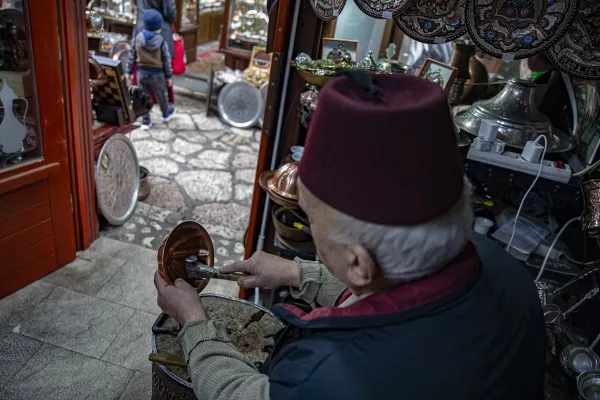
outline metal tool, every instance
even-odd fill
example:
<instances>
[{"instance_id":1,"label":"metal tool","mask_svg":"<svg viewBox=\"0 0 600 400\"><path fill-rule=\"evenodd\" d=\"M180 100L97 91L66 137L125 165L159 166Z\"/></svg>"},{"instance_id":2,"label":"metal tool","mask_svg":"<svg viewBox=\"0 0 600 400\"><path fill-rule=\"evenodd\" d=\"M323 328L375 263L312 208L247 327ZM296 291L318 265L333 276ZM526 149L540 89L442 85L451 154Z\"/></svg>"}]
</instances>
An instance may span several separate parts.
<instances>
[{"instance_id":1,"label":"metal tool","mask_svg":"<svg viewBox=\"0 0 600 400\"><path fill-rule=\"evenodd\" d=\"M193 279L219 279L233 281L237 281L241 277L245 276L244 274L234 273L229 274L221 273L217 269L209 267L205 265L198 263L197 257L195 255L191 255L186 258L186 271L188 278Z\"/></svg>"},{"instance_id":2,"label":"metal tool","mask_svg":"<svg viewBox=\"0 0 600 400\"><path fill-rule=\"evenodd\" d=\"M600 356L593 350L600 340L600 332L589 347L573 345L569 345L563 349L560 355L560 359L561 365L567 374L573 377L577 377L580 374L585 372L598 370L600 366Z\"/></svg>"},{"instance_id":3,"label":"metal tool","mask_svg":"<svg viewBox=\"0 0 600 400\"><path fill-rule=\"evenodd\" d=\"M568 282L550 294L549 297L550 298L554 296L566 288L570 286L576 282L581 280L587 277L596 272L600 269L600 266L595 266L588 269L587 269L577 276L573 278Z\"/></svg>"},{"instance_id":4,"label":"metal tool","mask_svg":"<svg viewBox=\"0 0 600 400\"><path fill-rule=\"evenodd\" d=\"M160 363L162 364L175 366L186 367L187 363L183 357L171 355L163 354L151 353L149 356L149 361L154 362Z\"/></svg>"},{"instance_id":5,"label":"metal tool","mask_svg":"<svg viewBox=\"0 0 600 400\"><path fill-rule=\"evenodd\" d=\"M583 298L567 310L565 312L561 312L560 307L555 304L547 304L543 306L544 318L546 323L557 323L563 320L569 314L578 308L582 304L598 294L600 290L599 288L594 288L587 293Z\"/></svg>"}]
</instances>

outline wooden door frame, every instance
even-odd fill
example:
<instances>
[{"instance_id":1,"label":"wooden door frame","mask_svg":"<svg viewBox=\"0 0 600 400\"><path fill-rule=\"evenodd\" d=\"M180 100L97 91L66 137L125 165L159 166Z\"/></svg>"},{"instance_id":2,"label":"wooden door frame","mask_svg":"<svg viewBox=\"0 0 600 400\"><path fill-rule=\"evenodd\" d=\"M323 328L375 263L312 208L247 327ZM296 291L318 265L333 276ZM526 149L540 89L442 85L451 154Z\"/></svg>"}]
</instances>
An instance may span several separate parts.
<instances>
[{"instance_id":1,"label":"wooden door frame","mask_svg":"<svg viewBox=\"0 0 600 400\"><path fill-rule=\"evenodd\" d=\"M293 54L304 52L314 56L318 53L324 27L324 23L317 17L309 3L301 0L281 2L277 13L277 25L273 48L270 78L266 104L266 109L261 137L250 216L245 242L245 258L249 258L256 250L260 233L266 196L258 182L260 175L270 169L272 155L275 151L279 162L292 144L296 144L299 138L300 121L297 113L292 110L298 106L296 101L305 84L303 80L294 70L290 71L286 98L281 98L284 81L284 75L294 13L295 1L302 1L297 22ZM280 102L285 102L283 126L278 148L274 149L274 142ZM265 244L271 243L274 236L273 228L270 223L265 235ZM241 299L246 297L246 291L242 288L239 295Z\"/></svg>"},{"instance_id":2,"label":"wooden door frame","mask_svg":"<svg viewBox=\"0 0 600 400\"><path fill-rule=\"evenodd\" d=\"M96 204L95 181L95 166L92 133L92 109L90 97L87 30L85 19L85 3L80 1L57 0L61 6L62 23L61 27L62 35L63 75L65 82L65 101L67 121L67 131L69 146L69 160L73 200L73 209L75 217L76 242L78 251L88 248L98 236L99 228Z\"/></svg>"},{"instance_id":3,"label":"wooden door frame","mask_svg":"<svg viewBox=\"0 0 600 400\"><path fill-rule=\"evenodd\" d=\"M65 104L65 93L63 79L55 79L62 76L62 63L47 63L46 60L56 60L62 58L61 42L61 18L60 9L55 13L31 12L34 3L29 0L25 14L29 28L33 70L32 71L35 81L35 91L38 113L38 126L41 131L41 145L43 149L43 158L27 165L19 166L17 170L0 171L0 194L5 194L47 179L51 187L49 191L49 202L53 215L62 216L73 216L72 206L64 199L72 195L69 168L68 138L58 133L66 132L66 108L51 106L58 103ZM66 220L59 218L51 218L55 240L56 265L65 265L74 258L75 240L75 221L72 217ZM55 9L59 4L57 0L49 0L42 4L36 0L36 7Z\"/></svg>"}]
</instances>

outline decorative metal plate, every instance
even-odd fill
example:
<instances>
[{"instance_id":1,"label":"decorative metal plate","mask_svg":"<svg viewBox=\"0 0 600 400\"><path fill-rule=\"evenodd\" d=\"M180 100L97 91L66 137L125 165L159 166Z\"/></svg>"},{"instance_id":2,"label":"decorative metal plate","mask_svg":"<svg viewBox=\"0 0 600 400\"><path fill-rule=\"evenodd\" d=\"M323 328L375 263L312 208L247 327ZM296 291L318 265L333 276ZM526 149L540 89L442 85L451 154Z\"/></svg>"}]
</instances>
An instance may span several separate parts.
<instances>
[{"instance_id":1,"label":"decorative metal plate","mask_svg":"<svg viewBox=\"0 0 600 400\"><path fill-rule=\"evenodd\" d=\"M366 14L374 18L385 19L392 18L393 14L398 13L406 9L411 4L412 0L354 0L359 9Z\"/></svg>"},{"instance_id":2,"label":"decorative metal plate","mask_svg":"<svg viewBox=\"0 0 600 400\"><path fill-rule=\"evenodd\" d=\"M467 30L465 19L465 14L466 0L451 0L443 1L415 0L405 11L394 14L394 23L408 36L415 40L425 43L434 43L439 44L451 41L465 34Z\"/></svg>"},{"instance_id":3,"label":"decorative metal plate","mask_svg":"<svg viewBox=\"0 0 600 400\"><path fill-rule=\"evenodd\" d=\"M124 224L132 215L136 207L139 190L139 167L136 152L130 140L122 134L115 134L104 143L97 161L95 175L98 206L103 215L110 224L118 226Z\"/></svg>"},{"instance_id":4,"label":"decorative metal plate","mask_svg":"<svg viewBox=\"0 0 600 400\"><path fill-rule=\"evenodd\" d=\"M596 0L581 0L578 12L574 22L564 35L555 43L549 47L546 53L555 66L569 75L584 79L592 79L596 80L600 79L600 3Z\"/></svg>"},{"instance_id":5,"label":"decorative metal plate","mask_svg":"<svg viewBox=\"0 0 600 400\"><path fill-rule=\"evenodd\" d=\"M555 43L572 23L577 10L578 0L468 0L466 16L467 28L472 38L482 50L496 57L508 60L526 58L538 53Z\"/></svg>"},{"instance_id":6,"label":"decorative metal plate","mask_svg":"<svg viewBox=\"0 0 600 400\"><path fill-rule=\"evenodd\" d=\"M239 128L247 128L256 124L264 108L262 95L257 87L253 84L246 81L238 81L227 84L221 91L218 98L218 110L221 118L230 125Z\"/></svg>"},{"instance_id":7,"label":"decorative metal plate","mask_svg":"<svg viewBox=\"0 0 600 400\"><path fill-rule=\"evenodd\" d=\"M263 99L263 108L260 116L258 120L258 124L262 129L264 115L266 104L268 89L269 82L264 82L259 89L260 92Z\"/></svg>"},{"instance_id":8,"label":"decorative metal plate","mask_svg":"<svg viewBox=\"0 0 600 400\"><path fill-rule=\"evenodd\" d=\"M347 0L310 0L310 3L316 15L322 20L327 21L332 20L337 17L344 7Z\"/></svg>"}]
</instances>

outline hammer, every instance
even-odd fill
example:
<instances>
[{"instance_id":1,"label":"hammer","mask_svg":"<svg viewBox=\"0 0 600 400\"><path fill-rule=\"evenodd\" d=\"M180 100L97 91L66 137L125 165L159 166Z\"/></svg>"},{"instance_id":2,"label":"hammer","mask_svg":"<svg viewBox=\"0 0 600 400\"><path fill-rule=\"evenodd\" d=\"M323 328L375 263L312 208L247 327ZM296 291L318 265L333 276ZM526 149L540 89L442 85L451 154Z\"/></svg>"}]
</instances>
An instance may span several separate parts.
<instances>
[{"instance_id":1,"label":"hammer","mask_svg":"<svg viewBox=\"0 0 600 400\"><path fill-rule=\"evenodd\" d=\"M219 279L232 281L236 281L241 277L246 275L242 274L234 273L229 274L221 273L216 269L199 263L196 255L191 255L186 258L186 271L188 278L193 279L202 279L206 278L215 279Z\"/></svg>"}]
</instances>

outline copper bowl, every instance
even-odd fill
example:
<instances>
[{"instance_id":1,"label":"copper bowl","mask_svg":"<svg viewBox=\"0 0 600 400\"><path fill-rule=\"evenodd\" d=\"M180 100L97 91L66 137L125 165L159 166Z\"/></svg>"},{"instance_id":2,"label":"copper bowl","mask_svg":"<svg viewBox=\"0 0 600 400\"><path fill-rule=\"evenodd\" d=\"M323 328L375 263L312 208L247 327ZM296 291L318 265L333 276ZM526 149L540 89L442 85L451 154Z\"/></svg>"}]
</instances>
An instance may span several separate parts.
<instances>
[{"instance_id":1,"label":"copper bowl","mask_svg":"<svg viewBox=\"0 0 600 400\"><path fill-rule=\"evenodd\" d=\"M214 266L214 249L212 241L207 231L199 224L193 221L184 221L176 226L164 239L163 243L160 247L157 254L158 268L160 274L167 283L172 285L176 279L180 278L191 284L195 284L187 276L185 259L191 255L197 255L199 263L212 267Z\"/></svg>"},{"instance_id":2,"label":"copper bowl","mask_svg":"<svg viewBox=\"0 0 600 400\"><path fill-rule=\"evenodd\" d=\"M292 162L283 165L276 171L272 178L267 180L267 186L269 190L282 197L296 202L298 198L297 191L298 169L298 162Z\"/></svg>"},{"instance_id":3,"label":"copper bowl","mask_svg":"<svg viewBox=\"0 0 600 400\"><path fill-rule=\"evenodd\" d=\"M272 201L277 204L285 208L290 209L297 209L299 208L297 200L288 199L277 194L272 191L268 186L267 182L274 177L276 171L264 171L259 178L259 183L261 187L267 194Z\"/></svg>"}]
</instances>

